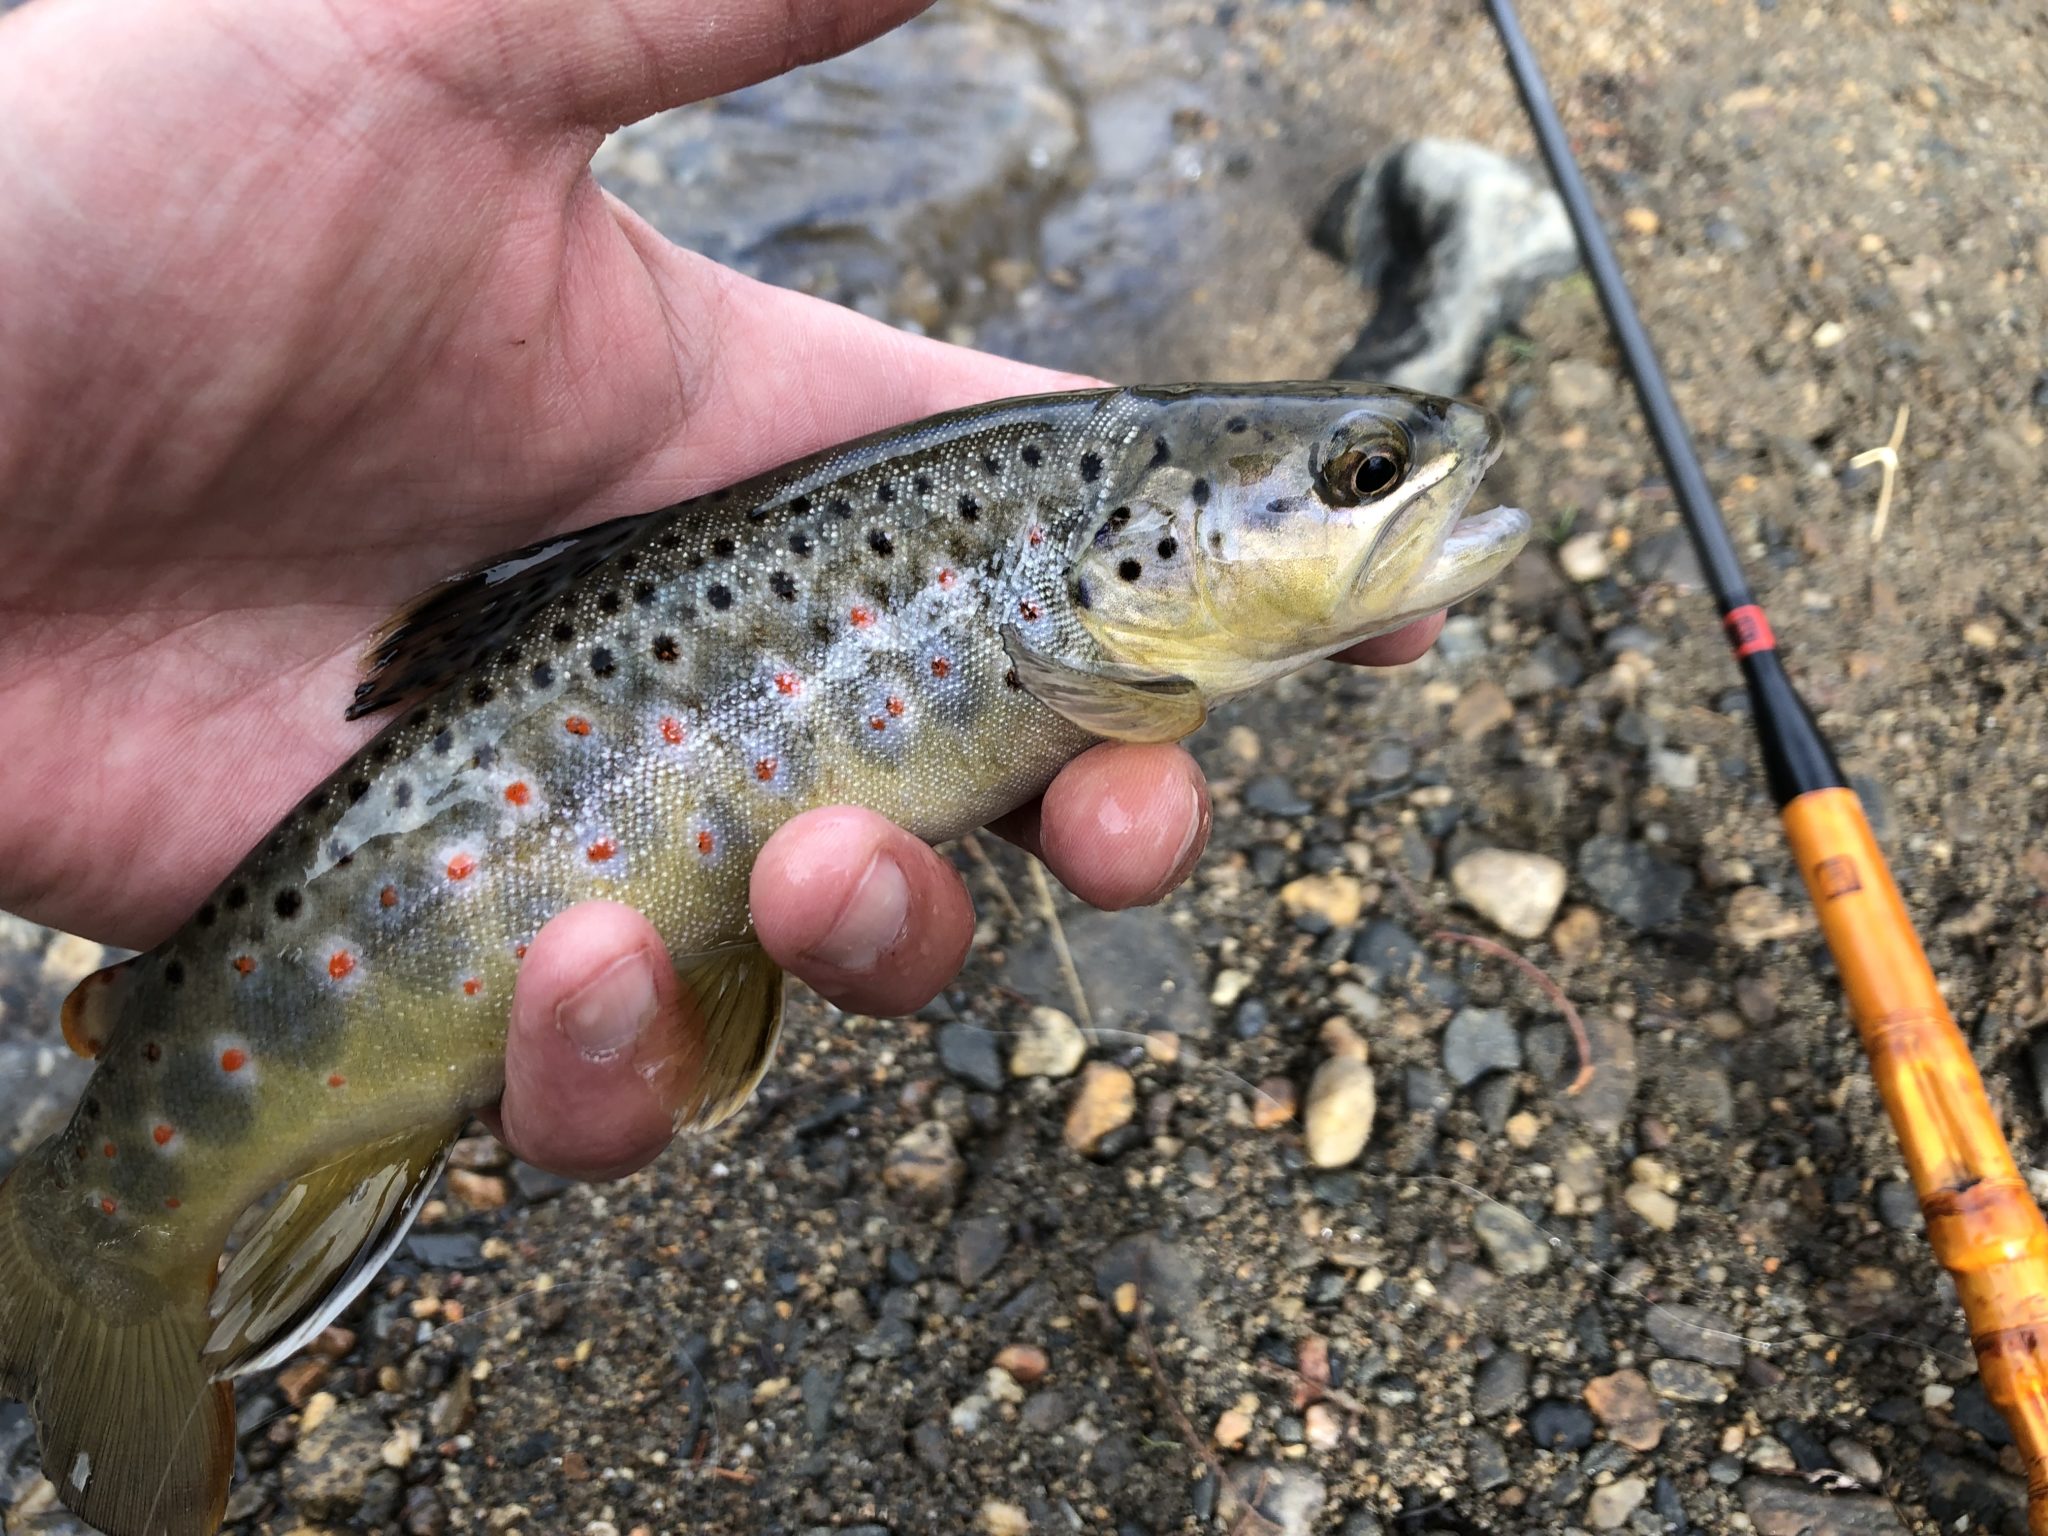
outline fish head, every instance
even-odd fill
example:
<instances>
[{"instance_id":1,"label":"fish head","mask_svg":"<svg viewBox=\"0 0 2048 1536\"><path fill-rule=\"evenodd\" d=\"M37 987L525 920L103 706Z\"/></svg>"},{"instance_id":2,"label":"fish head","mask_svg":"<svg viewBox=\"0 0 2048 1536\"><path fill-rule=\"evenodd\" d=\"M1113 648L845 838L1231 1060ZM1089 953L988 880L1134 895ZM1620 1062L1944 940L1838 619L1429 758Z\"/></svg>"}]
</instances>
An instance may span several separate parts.
<instances>
[{"instance_id":1,"label":"fish head","mask_svg":"<svg viewBox=\"0 0 2048 1536\"><path fill-rule=\"evenodd\" d=\"M1226 696L1457 602L1499 574L1527 540L1530 520L1512 507L1465 516L1465 507L1502 448L1502 427L1490 411L1468 403L1381 386L1334 383L1275 388L1131 391L1151 417L1121 439L1069 572L1077 618L1112 661L1188 678L1211 698Z\"/></svg>"}]
</instances>

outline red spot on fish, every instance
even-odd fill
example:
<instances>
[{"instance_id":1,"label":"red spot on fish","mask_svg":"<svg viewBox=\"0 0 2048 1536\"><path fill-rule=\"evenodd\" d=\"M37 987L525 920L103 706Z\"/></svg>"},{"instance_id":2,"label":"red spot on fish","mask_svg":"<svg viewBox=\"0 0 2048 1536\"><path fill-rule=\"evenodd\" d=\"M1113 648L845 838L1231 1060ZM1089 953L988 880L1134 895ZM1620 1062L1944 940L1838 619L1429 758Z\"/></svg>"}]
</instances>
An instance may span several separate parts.
<instances>
[{"instance_id":1,"label":"red spot on fish","mask_svg":"<svg viewBox=\"0 0 2048 1536\"><path fill-rule=\"evenodd\" d=\"M525 806L531 801L531 792L529 786L523 781L516 781L505 788L503 797L513 806Z\"/></svg>"},{"instance_id":2,"label":"red spot on fish","mask_svg":"<svg viewBox=\"0 0 2048 1536\"><path fill-rule=\"evenodd\" d=\"M795 672L777 673L774 680L777 691L786 696L795 696L801 690L801 680Z\"/></svg>"},{"instance_id":3,"label":"red spot on fish","mask_svg":"<svg viewBox=\"0 0 2048 1536\"><path fill-rule=\"evenodd\" d=\"M1042 615L1038 606L1028 598L1020 600L1019 607L1022 617L1028 621L1035 621Z\"/></svg>"},{"instance_id":4,"label":"red spot on fish","mask_svg":"<svg viewBox=\"0 0 2048 1536\"><path fill-rule=\"evenodd\" d=\"M245 1051L235 1048L230 1048L222 1053L220 1060L221 1068L226 1072L232 1074L240 1072L248 1063L249 1058Z\"/></svg>"},{"instance_id":5,"label":"red spot on fish","mask_svg":"<svg viewBox=\"0 0 2048 1536\"><path fill-rule=\"evenodd\" d=\"M175 1197L167 1197L163 1202L165 1209L174 1211L181 1209L182 1204L181 1200Z\"/></svg>"},{"instance_id":6,"label":"red spot on fish","mask_svg":"<svg viewBox=\"0 0 2048 1536\"><path fill-rule=\"evenodd\" d=\"M113 1142L109 1141L104 1144L102 1150L102 1155L107 1159L111 1160L117 1157L117 1147Z\"/></svg>"},{"instance_id":7,"label":"red spot on fish","mask_svg":"<svg viewBox=\"0 0 2048 1536\"><path fill-rule=\"evenodd\" d=\"M937 582L942 589L948 589L955 583L956 577L954 571L949 568L942 568L937 574Z\"/></svg>"},{"instance_id":8,"label":"red spot on fish","mask_svg":"<svg viewBox=\"0 0 2048 1536\"><path fill-rule=\"evenodd\" d=\"M232 966L239 975L246 976L252 973L256 966L255 962L252 957L245 954L236 957Z\"/></svg>"},{"instance_id":9,"label":"red spot on fish","mask_svg":"<svg viewBox=\"0 0 2048 1536\"><path fill-rule=\"evenodd\" d=\"M1044 536L1043 529L1035 525L1028 533L1028 542L1033 548L1042 544Z\"/></svg>"},{"instance_id":10,"label":"red spot on fish","mask_svg":"<svg viewBox=\"0 0 2048 1536\"><path fill-rule=\"evenodd\" d=\"M476 860L466 852L457 854L450 859L446 867L446 874L450 881L463 881L473 874L476 868Z\"/></svg>"},{"instance_id":11,"label":"red spot on fish","mask_svg":"<svg viewBox=\"0 0 2048 1536\"><path fill-rule=\"evenodd\" d=\"M584 717L572 715L565 719L564 728L570 734L577 736L588 736L591 731L591 723Z\"/></svg>"},{"instance_id":12,"label":"red spot on fish","mask_svg":"<svg viewBox=\"0 0 2048 1536\"><path fill-rule=\"evenodd\" d=\"M778 764L775 758L764 758L757 761L754 767L755 777L762 782L772 781L777 773Z\"/></svg>"},{"instance_id":13,"label":"red spot on fish","mask_svg":"<svg viewBox=\"0 0 2048 1536\"><path fill-rule=\"evenodd\" d=\"M684 740L684 732L681 722L672 716L664 716L660 723L660 732L664 741L671 745L681 745Z\"/></svg>"},{"instance_id":14,"label":"red spot on fish","mask_svg":"<svg viewBox=\"0 0 2048 1536\"><path fill-rule=\"evenodd\" d=\"M155 1125L152 1135L155 1144L160 1147L165 1146L172 1140L175 1134L174 1130L171 1126L164 1124Z\"/></svg>"},{"instance_id":15,"label":"red spot on fish","mask_svg":"<svg viewBox=\"0 0 2048 1536\"><path fill-rule=\"evenodd\" d=\"M901 698L892 696L887 699L885 706L888 714L893 717L900 717L905 713L906 705Z\"/></svg>"},{"instance_id":16,"label":"red spot on fish","mask_svg":"<svg viewBox=\"0 0 2048 1536\"><path fill-rule=\"evenodd\" d=\"M337 1073L329 1076L327 1083L330 1089L340 1089L346 1086L347 1080L344 1075Z\"/></svg>"},{"instance_id":17,"label":"red spot on fish","mask_svg":"<svg viewBox=\"0 0 2048 1536\"><path fill-rule=\"evenodd\" d=\"M101 1211L109 1217L118 1211L118 1204L111 1198L102 1198L99 1203Z\"/></svg>"},{"instance_id":18,"label":"red spot on fish","mask_svg":"<svg viewBox=\"0 0 2048 1536\"><path fill-rule=\"evenodd\" d=\"M700 831L696 838L697 849L702 856L710 856L714 850L715 844L713 836L709 831Z\"/></svg>"},{"instance_id":19,"label":"red spot on fish","mask_svg":"<svg viewBox=\"0 0 2048 1536\"><path fill-rule=\"evenodd\" d=\"M347 977L355 968L356 963L354 957L345 950L337 950L328 960L328 972L331 978L339 981Z\"/></svg>"},{"instance_id":20,"label":"red spot on fish","mask_svg":"<svg viewBox=\"0 0 2048 1536\"><path fill-rule=\"evenodd\" d=\"M482 991L482 980L477 977L468 977L462 983L462 990L466 996L477 996Z\"/></svg>"},{"instance_id":21,"label":"red spot on fish","mask_svg":"<svg viewBox=\"0 0 2048 1536\"><path fill-rule=\"evenodd\" d=\"M379 903L382 908L389 909L397 905L399 897L398 889L392 885L386 885L379 891Z\"/></svg>"},{"instance_id":22,"label":"red spot on fish","mask_svg":"<svg viewBox=\"0 0 2048 1536\"><path fill-rule=\"evenodd\" d=\"M603 862L612 858L617 850L613 839L601 838L591 844L587 850L587 858L594 863Z\"/></svg>"},{"instance_id":23,"label":"red spot on fish","mask_svg":"<svg viewBox=\"0 0 2048 1536\"><path fill-rule=\"evenodd\" d=\"M870 716L869 723L872 730L879 732L886 729L887 721L882 715Z\"/></svg>"},{"instance_id":24,"label":"red spot on fish","mask_svg":"<svg viewBox=\"0 0 2048 1536\"><path fill-rule=\"evenodd\" d=\"M874 615L869 609L857 606L850 610L849 618L852 624L857 627L866 627L874 622Z\"/></svg>"},{"instance_id":25,"label":"red spot on fish","mask_svg":"<svg viewBox=\"0 0 2048 1536\"><path fill-rule=\"evenodd\" d=\"M515 959L523 959L526 955L528 946L524 941L515 946L514 951Z\"/></svg>"},{"instance_id":26,"label":"red spot on fish","mask_svg":"<svg viewBox=\"0 0 2048 1536\"><path fill-rule=\"evenodd\" d=\"M950 674L951 664L948 658L942 657L935 657L931 662L930 667L931 673L935 678L944 679Z\"/></svg>"}]
</instances>

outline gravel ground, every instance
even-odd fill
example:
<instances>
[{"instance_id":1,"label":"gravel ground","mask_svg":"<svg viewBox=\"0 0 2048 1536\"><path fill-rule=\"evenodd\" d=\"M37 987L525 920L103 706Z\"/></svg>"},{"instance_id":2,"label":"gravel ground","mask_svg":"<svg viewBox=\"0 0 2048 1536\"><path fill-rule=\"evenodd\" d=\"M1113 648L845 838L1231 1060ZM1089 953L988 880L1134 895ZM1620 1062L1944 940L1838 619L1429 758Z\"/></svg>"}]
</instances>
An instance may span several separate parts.
<instances>
[{"instance_id":1,"label":"gravel ground","mask_svg":"<svg viewBox=\"0 0 2048 1536\"><path fill-rule=\"evenodd\" d=\"M870 1021L799 1001L781 1068L735 1127L612 1189L566 1188L476 1139L393 1269L309 1356L245 1386L237 1531L1097 1533L2020 1532L2022 1491L1772 819L1714 618L1584 282L1566 280L1492 354L1478 393L1513 423L1497 492L1535 510L1547 537L1417 665L1393 676L1323 669L1222 713L1196 742L1219 795L1215 844L1190 887L1160 910L1107 917L1043 896L1019 854L960 849L985 927L960 985L914 1022ZM2039 126L2048 88L2048 19L2038 6L1683 4L1642 11L1594 0L1529 18L1732 520L1797 672L1869 804L2025 1166L2048 1165L2048 700L2044 700L2048 229ZM1472 7L1017 3L963 6L813 80L627 132L604 151L605 177L682 239L900 322L1115 377L1314 375L1343 353L1370 302L1305 236L1327 188L1395 138L1426 130L1527 152L1511 95ZM0 919L0 1107L17 1148L76 1087L55 1045L54 1001L98 951ZM20 1411L0 1408L0 1504L10 1533L75 1531L28 1472ZM1586 1018L1597 1066L1585 1090L1557 1008L1505 960L1433 934L1448 926L1506 942L1559 982ZM1886 536L1871 541L1879 472L1849 460L1884 441L1911 407ZM919 112L899 157L873 152L903 101ZM804 181L790 194L791 135L808 123Z\"/></svg>"}]
</instances>

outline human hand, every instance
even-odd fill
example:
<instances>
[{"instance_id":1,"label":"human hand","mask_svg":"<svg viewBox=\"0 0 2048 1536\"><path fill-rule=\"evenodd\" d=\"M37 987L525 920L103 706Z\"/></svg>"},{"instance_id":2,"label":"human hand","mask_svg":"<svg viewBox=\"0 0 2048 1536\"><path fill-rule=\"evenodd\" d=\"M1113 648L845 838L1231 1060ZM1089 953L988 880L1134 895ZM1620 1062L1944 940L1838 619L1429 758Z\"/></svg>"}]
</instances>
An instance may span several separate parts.
<instances>
[{"instance_id":1,"label":"human hand","mask_svg":"<svg viewBox=\"0 0 2048 1536\"><path fill-rule=\"evenodd\" d=\"M669 243L594 183L587 162L609 127L846 49L922 9L922 0L623 0L595 9L516 0L450 0L340 9L251 0L140 0L113 30L81 0L41 0L0 20L0 204L10 211L1 262L0 467L0 904L51 924L137 946L162 938L303 793L362 743L373 725L343 720L365 637L412 594L448 572L559 530L680 500L833 442L973 400L1088 383L902 334L832 305L752 282ZM652 1159L670 1132L622 1041L675 1006L674 981L652 927L628 909L597 903L561 914L533 942L514 1004L503 1127L521 1156L580 1177L615 1176ZM973 926L963 886L931 850L870 814L841 807L802 816L772 838L753 875L754 918L769 953L842 1006L886 1014L919 1007L957 970ZM1180 748L1105 746L1085 755L1031 808L1001 825L1081 897L1110 908L1155 900L1187 874L1207 831L1206 789ZM1423 626L1366 647L1367 661L1407 660L1434 636Z\"/></svg>"}]
</instances>

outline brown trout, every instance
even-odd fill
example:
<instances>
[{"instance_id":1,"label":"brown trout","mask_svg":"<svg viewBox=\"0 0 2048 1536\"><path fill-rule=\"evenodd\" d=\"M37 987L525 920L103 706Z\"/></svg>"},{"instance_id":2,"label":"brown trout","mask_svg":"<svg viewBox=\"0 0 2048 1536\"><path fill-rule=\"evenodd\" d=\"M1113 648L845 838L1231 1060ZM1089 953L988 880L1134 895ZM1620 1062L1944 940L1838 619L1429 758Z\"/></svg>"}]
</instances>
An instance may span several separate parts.
<instances>
[{"instance_id":1,"label":"brown trout","mask_svg":"<svg viewBox=\"0 0 2048 1536\"><path fill-rule=\"evenodd\" d=\"M99 1064L73 1120L0 1185L0 1389L32 1405L47 1473L69 1507L113 1536L207 1536L220 1524L234 1459L233 1376L284 1361L349 1303L399 1243L471 1114L499 1097L510 995L526 942L554 913L589 897L632 903L665 937L691 1008L687 1027L637 1063L686 1128L714 1125L742 1104L768 1066L779 1028L783 978L751 936L747 882L756 850L792 814L829 803L864 805L937 842L1025 803L1096 739L1170 741L1194 731L1213 703L1463 598L1504 568L1529 531L1517 510L1460 516L1500 443L1483 409L1382 387L1286 384L1106 390L996 402L884 432L688 503L552 538L433 589L382 636L351 712L401 716L290 814L173 936L152 952L87 979L64 1006L66 1039ZM286 1190L222 1267L231 1228L280 1184Z\"/></svg>"}]
</instances>

